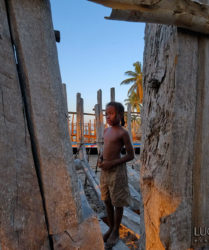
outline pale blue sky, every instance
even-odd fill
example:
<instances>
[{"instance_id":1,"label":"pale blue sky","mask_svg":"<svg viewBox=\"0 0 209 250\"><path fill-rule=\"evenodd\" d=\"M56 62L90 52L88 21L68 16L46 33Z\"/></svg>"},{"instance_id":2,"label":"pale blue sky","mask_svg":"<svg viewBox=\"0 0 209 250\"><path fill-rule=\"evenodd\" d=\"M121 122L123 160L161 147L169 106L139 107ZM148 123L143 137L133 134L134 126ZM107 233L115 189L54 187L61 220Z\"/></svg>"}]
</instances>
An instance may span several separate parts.
<instances>
[{"instance_id":1,"label":"pale blue sky","mask_svg":"<svg viewBox=\"0 0 209 250\"><path fill-rule=\"evenodd\" d=\"M137 61L143 62L144 36L144 29L145 25L142 23L135 23L106 20L103 18L110 15L112 9L84 0L51 0L52 13L53 17L54 29L61 31L61 43L57 43L62 82L67 84L68 105L69 111L75 111L76 107L76 93L79 91L84 99L84 112L91 112L97 101L97 90L102 89L103 95L103 108L110 99L110 88L115 86L116 94L116 101L124 102L127 97L127 91L130 86L119 85L126 77L123 73L128 70L133 70L133 63Z\"/></svg>"}]
</instances>

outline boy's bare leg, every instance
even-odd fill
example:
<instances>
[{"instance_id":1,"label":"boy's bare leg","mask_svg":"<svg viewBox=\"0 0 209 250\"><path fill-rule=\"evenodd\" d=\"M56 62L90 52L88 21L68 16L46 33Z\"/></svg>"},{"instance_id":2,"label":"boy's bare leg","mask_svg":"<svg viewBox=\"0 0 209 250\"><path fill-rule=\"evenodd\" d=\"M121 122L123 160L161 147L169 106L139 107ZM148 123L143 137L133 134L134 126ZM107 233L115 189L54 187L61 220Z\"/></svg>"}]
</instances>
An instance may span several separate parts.
<instances>
[{"instance_id":1,"label":"boy's bare leg","mask_svg":"<svg viewBox=\"0 0 209 250\"><path fill-rule=\"evenodd\" d=\"M107 241L107 244L110 246L114 246L117 242L119 238L119 229L123 214L123 207L115 207L114 220L114 226L110 236L109 237Z\"/></svg>"},{"instance_id":2,"label":"boy's bare leg","mask_svg":"<svg viewBox=\"0 0 209 250\"><path fill-rule=\"evenodd\" d=\"M108 230L103 236L104 243L105 242L106 242L110 235L114 227L114 208L110 199L109 199L105 201L105 203L108 219L109 228Z\"/></svg>"}]
</instances>

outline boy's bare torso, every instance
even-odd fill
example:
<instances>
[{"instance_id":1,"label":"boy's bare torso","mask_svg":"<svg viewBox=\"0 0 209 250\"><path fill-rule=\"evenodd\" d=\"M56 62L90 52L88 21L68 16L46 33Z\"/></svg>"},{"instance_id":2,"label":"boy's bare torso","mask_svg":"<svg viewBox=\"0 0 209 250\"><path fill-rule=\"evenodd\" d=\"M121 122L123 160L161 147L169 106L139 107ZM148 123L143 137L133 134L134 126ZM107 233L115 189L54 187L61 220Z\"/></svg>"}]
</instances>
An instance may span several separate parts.
<instances>
[{"instance_id":1,"label":"boy's bare torso","mask_svg":"<svg viewBox=\"0 0 209 250\"><path fill-rule=\"evenodd\" d=\"M103 156L103 160L112 161L110 160L118 159L121 157L120 155L122 147L124 146L123 135L125 131L125 129L120 126L113 126L115 127L110 127L105 130L104 133L104 143Z\"/></svg>"}]
</instances>

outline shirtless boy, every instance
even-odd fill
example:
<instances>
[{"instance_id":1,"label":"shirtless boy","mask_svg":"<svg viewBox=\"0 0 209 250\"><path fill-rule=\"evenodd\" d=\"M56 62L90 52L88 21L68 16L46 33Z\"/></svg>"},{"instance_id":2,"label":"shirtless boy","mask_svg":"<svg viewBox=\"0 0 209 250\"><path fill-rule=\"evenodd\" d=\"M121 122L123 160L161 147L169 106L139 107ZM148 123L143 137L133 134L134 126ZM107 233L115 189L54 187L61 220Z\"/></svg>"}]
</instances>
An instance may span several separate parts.
<instances>
[{"instance_id":1,"label":"shirtless boy","mask_svg":"<svg viewBox=\"0 0 209 250\"><path fill-rule=\"evenodd\" d=\"M101 172L100 183L102 200L104 200L107 212L108 217L109 229L105 234L103 238L106 243L107 247L113 247L117 242L119 238L119 227L122 219L123 213L123 207L128 206L129 202L129 192L127 175L126 164L124 164L134 158L134 153L130 138L127 130L122 127L124 124L124 108L122 104L117 102L109 102L106 107L106 117L109 127L104 130L104 144L103 155L99 163L99 167L103 170ZM125 145L126 151L126 155L121 158L121 150Z\"/></svg>"}]
</instances>

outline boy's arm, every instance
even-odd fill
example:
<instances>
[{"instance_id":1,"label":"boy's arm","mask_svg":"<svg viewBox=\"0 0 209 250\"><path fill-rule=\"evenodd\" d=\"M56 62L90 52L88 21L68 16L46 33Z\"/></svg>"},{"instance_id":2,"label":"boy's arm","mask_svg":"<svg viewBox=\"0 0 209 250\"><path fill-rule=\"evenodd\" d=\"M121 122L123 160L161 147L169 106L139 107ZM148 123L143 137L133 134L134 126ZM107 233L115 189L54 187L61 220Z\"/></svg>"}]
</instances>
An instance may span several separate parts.
<instances>
[{"instance_id":1,"label":"boy's arm","mask_svg":"<svg viewBox=\"0 0 209 250\"><path fill-rule=\"evenodd\" d=\"M118 165L124 163L125 163L134 159L134 151L130 138L128 131L125 130L123 134L123 140L126 150L126 155L121 158L113 160L113 165Z\"/></svg>"}]
</instances>

